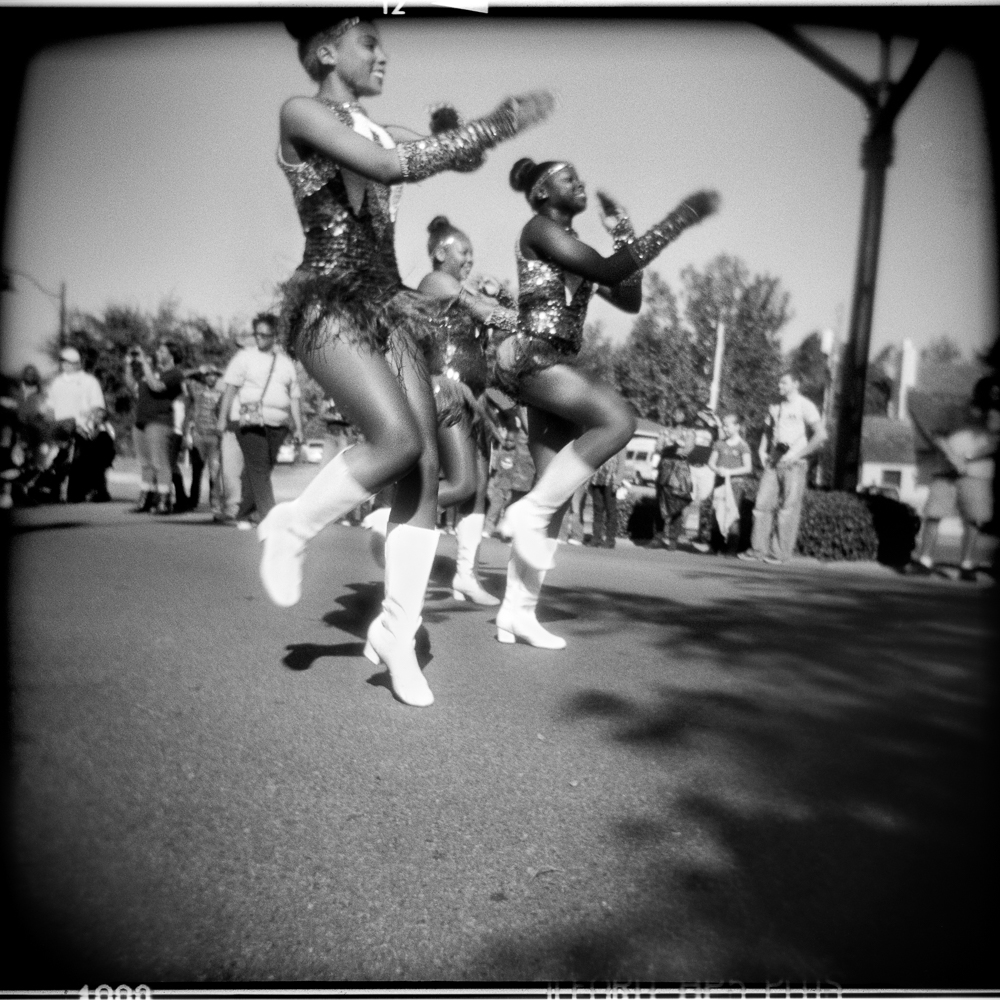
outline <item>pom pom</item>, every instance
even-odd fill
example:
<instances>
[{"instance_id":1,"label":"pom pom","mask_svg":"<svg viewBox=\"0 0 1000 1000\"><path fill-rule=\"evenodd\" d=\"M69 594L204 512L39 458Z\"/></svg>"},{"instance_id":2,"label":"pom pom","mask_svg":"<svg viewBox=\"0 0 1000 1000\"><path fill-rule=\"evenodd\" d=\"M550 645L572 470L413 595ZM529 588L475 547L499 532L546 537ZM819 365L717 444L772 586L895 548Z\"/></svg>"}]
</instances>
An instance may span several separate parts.
<instances>
[{"instance_id":1,"label":"pom pom","mask_svg":"<svg viewBox=\"0 0 1000 1000\"><path fill-rule=\"evenodd\" d=\"M435 135L458 128L462 125L461 119L454 107L445 104L431 108L430 119L430 128L431 134Z\"/></svg>"},{"instance_id":2,"label":"pom pom","mask_svg":"<svg viewBox=\"0 0 1000 1000\"><path fill-rule=\"evenodd\" d=\"M509 179L511 187L516 191L526 192L531 188L531 176L537 166L531 158L524 157L515 162L510 172Z\"/></svg>"}]
</instances>

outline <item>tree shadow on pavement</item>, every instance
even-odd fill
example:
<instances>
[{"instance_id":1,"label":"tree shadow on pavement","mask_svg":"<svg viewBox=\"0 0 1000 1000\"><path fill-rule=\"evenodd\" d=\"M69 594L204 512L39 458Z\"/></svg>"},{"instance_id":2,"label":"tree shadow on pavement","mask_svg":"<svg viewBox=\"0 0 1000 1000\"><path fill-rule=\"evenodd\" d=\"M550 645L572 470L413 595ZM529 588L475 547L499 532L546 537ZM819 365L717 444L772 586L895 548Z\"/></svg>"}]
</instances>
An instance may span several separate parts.
<instances>
[{"instance_id":1,"label":"tree shadow on pavement","mask_svg":"<svg viewBox=\"0 0 1000 1000\"><path fill-rule=\"evenodd\" d=\"M483 949L475 976L521 979L794 982L934 987L985 986L994 969L996 862L993 842L997 783L992 706L992 593L936 585L903 587L895 581L761 574L741 575L721 597L696 604L604 591L553 589L548 600L599 631L625 635L664 654L644 697L606 689L578 689L561 703L556 722L585 727L616 754L622 769L637 757L658 776L641 804L592 816L608 835L607 870L625 891L611 918L570 918L519 937L496 937ZM704 666L692 681L690 662Z\"/></svg>"}]
</instances>

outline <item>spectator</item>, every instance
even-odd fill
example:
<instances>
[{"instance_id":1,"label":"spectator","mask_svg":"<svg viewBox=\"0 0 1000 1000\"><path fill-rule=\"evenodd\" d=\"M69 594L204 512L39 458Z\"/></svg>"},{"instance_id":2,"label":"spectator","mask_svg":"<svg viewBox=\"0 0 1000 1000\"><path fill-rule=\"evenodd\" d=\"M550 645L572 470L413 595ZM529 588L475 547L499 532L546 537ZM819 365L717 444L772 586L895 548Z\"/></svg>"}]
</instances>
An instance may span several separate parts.
<instances>
[{"instance_id":1,"label":"spectator","mask_svg":"<svg viewBox=\"0 0 1000 1000\"><path fill-rule=\"evenodd\" d=\"M994 377L987 377L976 384L966 424L949 435L934 437L934 444L949 464L951 472L936 476L932 482L926 504L920 544L917 559L907 567L907 572L919 575L931 574L935 569L935 552L941 518L959 514L963 527L960 561L960 579L974 583L977 578L977 548L980 532L987 530L993 519L993 483L997 447L1000 436L1000 390Z\"/></svg>"},{"instance_id":2,"label":"spectator","mask_svg":"<svg viewBox=\"0 0 1000 1000\"><path fill-rule=\"evenodd\" d=\"M484 527L484 535L492 535L507 506L529 492L534 482L535 469L528 447L527 419L524 407L512 407L498 414L504 433L504 443L493 450L493 467L488 490L488 512Z\"/></svg>"},{"instance_id":3,"label":"spectator","mask_svg":"<svg viewBox=\"0 0 1000 1000\"><path fill-rule=\"evenodd\" d=\"M209 502L214 521L220 521L224 518L221 476L221 442L222 434L219 429L219 412L223 391L219 383L222 369L210 364L202 364L190 382L189 395L191 402L188 421L189 454L191 466L191 483L188 501L188 510L196 510L199 504L203 472L207 467L209 480Z\"/></svg>"},{"instance_id":4,"label":"spectator","mask_svg":"<svg viewBox=\"0 0 1000 1000\"><path fill-rule=\"evenodd\" d=\"M742 559L763 561L780 565L790 559L795 549L807 479L808 466L807 457L822 447L828 437L819 410L813 402L799 392L799 377L787 371L779 380L778 386L781 402L770 407L767 424L759 445L759 453L764 469L753 511L752 549L738 555Z\"/></svg>"},{"instance_id":5,"label":"spectator","mask_svg":"<svg viewBox=\"0 0 1000 1000\"><path fill-rule=\"evenodd\" d=\"M220 435L226 428L233 400L238 399L240 406L238 440L244 463L241 481L241 501L236 516L238 528L252 528L251 514L261 519L275 506L271 477L279 449L287 435L289 418L293 421L295 442L300 445L303 440L299 385L293 361L283 352L279 351L277 341L278 319L270 314L259 314L252 323L255 346L242 349L230 362L223 377L225 388L221 403L218 427Z\"/></svg>"},{"instance_id":6,"label":"spectator","mask_svg":"<svg viewBox=\"0 0 1000 1000\"><path fill-rule=\"evenodd\" d=\"M661 437L658 443L660 458L657 470L656 494L663 527L650 544L650 548L676 549L681 532L685 513L692 500L693 487L687 458L695 444L695 433L689 425L689 418L685 409L678 407L674 412L672 425Z\"/></svg>"},{"instance_id":7,"label":"spectator","mask_svg":"<svg viewBox=\"0 0 1000 1000\"><path fill-rule=\"evenodd\" d=\"M182 391L172 402L173 432L170 438L169 450L171 466L171 479L173 486L173 509L175 513L183 513L189 509L189 502L185 487L181 465L186 448L185 425L189 402L187 383L182 380Z\"/></svg>"},{"instance_id":8,"label":"spectator","mask_svg":"<svg viewBox=\"0 0 1000 1000\"><path fill-rule=\"evenodd\" d=\"M227 525L235 525L242 498L242 477L244 465L243 455L239 443L239 417L240 403L238 397L234 395L228 413L222 410L222 403L220 399L219 420L217 427L223 427L223 415L225 430L221 433L220 454L222 494L221 498L223 515L219 523Z\"/></svg>"},{"instance_id":9,"label":"spectator","mask_svg":"<svg viewBox=\"0 0 1000 1000\"><path fill-rule=\"evenodd\" d=\"M24 451L25 465L30 470L42 468L44 461L43 449L50 437L50 429L39 372L35 366L28 364L22 371L17 399L17 416L18 432Z\"/></svg>"},{"instance_id":10,"label":"spectator","mask_svg":"<svg viewBox=\"0 0 1000 1000\"><path fill-rule=\"evenodd\" d=\"M584 545L585 529L584 525L586 508L589 495L589 481L584 483L575 491L563 516L559 531L558 538L560 542L567 542L573 545Z\"/></svg>"},{"instance_id":11,"label":"spectator","mask_svg":"<svg viewBox=\"0 0 1000 1000\"><path fill-rule=\"evenodd\" d=\"M624 452L620 451L603 463L590 479L589 488L593 506L593 524L591 544L595 547L614 548L616 544L617 526L617 491L621 487L624 477Z\"/></svg>"},{"instance_id":12,"label":"spectator","mask_svg":"<svg viewBox=\"0 0 1000 1000\"><path fill-rule=\"evenodd\" d=\"M687 457L692 483L692 507L697 511L698 519L692 546L699 551L706 552L710 549L710 516L702 517L703 509L707 515L711 508L715 479L715 475L707 464L713 447L719 436L719 424L718 419L713 411L705 409L698 412L693 425L694 443Z\"/></svg>"},{"instance_id":13,"label":"spectator","mask_svg":"<svg viewBox=\"0 0 1000 1000\"><path fill-rule=\"evenodd\" d=\"M178 365L182 357L180 346L165 340L157 346L152 364L142 348L130 349L125 368L126 383L137 398L133 431L133 444L141 465L141 494L134 512L152 512L161 516L172 513L171 490L172 483L171 440L175 425L174 402L182 392L183 375Z\"/></svg>"},{"instance_id":14,"label":"spectator","mask_svg":"<svg viewBox=\"0 0 1000 1000\"><path fill-rule=\"evenodd\" d=\"M736 414L728 413L722 417L720 437L713 446L707 464L715 476L713 495L714 517L722 543L720 549L731 555L737 554L741 534L741 512L743 500L750 482L749 477L753 468L750 448L742 436L739 418Z\"/></svg>"},{"instance_id":15,"label":"spectator","mask_svg":"<svg viewBox=\"0 0 1000 1000\"><path fill-rule=\"evenodd\" d=\"M96 440L98 429L105 419L105 400L100 384L92 374L83 371L80 353L75 347L64 347L60 352L60 372L49 385L45 402L49 414L56 425L62 425L72 441L66 500L73 503L96 498L100 491L98 484L98 467L100 456ZM103 483L103 466L99 482Z\"/></svg>"}]
</instances>

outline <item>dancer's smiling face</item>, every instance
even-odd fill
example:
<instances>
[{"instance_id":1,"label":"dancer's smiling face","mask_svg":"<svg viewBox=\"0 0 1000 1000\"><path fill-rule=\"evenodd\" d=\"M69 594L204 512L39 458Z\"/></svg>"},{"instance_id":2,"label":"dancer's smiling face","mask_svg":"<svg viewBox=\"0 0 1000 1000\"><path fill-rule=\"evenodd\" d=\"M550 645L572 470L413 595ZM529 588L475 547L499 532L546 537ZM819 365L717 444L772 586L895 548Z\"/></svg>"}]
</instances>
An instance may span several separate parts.
<instances>
[{"instance_id":1,"label":"dancer's smiling face","mask_svg":"<svg viewBox=\"0 0 1000 1000\"><path fill-rule=\"evenodd\" d=\"M461 281L468 277L473 267L474 256L471 241L462 233L453 233L451 237L436 249L435 256L440 264L439 269Z\"/></svg>"},{"instance_id":2,"label":"dancer's smiling face","mask_svg":"<svg viewBox=\"0 0 1000 1000\"><path fill-rule=\"evenodd\" d=\"M362 21L348 29L333 46L336 62L333 71L357 97L379 96L382 92L387 59L378 32L374 25Z\"/></svg>"},{"instance_id":3,"label":"dancer's smiling face","mask_svg":"<svg viewBox=\"0 0 1000 1000\"><path fill-rule=\"evenodd\" d=\"M587 205L587 197L584 184L580 179L574 166L568 165L545 180L545 188L548 195L546 203L551 207L563 210L575 214L584 210Z\"/></svg>"}]
</instances>

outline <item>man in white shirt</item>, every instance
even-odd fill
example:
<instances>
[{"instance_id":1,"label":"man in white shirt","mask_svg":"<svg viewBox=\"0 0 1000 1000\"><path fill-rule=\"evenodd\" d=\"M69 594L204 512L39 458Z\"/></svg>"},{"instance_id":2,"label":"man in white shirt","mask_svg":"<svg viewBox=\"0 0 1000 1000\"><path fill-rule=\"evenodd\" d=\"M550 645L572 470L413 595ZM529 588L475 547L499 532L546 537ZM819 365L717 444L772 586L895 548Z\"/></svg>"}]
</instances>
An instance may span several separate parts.
<instances>
[{"instance_id":1,"label":"man in white shirt","mask_svg":"<svg viewBox=\"0 0 1000 1000\"><path fill-rule=\"evenodd\" d=\"M825 444L828 436L819 411L813 402L799 392L799 379L794 373L784 373L777 384L782 402L769 408L768 423L759 445L759 455L764 468L755 503L753 515L752 549L740 554L740 558L779 564L789 561L795 549L807 479L808 465L807 458Z\"/></svg>"},{"instance_id":2,"label":"man in white shirt","mask_svg":"<svg viewBox=\"0 0 1000 1000\"><path fill-rule=\"evenodd\" d=\"M300 406L300 390L294 365L290 358L277 348L278 319L270 314L259 314L253 321L254 347L245 348L232 358L223 377L224 393L220 404L218 429L221 435L225 432L231 408L238 402L241 414L238 438L244 461L241 483L241 500L236 516L238 528L251 528L250 515L255 512L261 520L275 504L270 476L276 462L278 450L286 437L291 418L294 438L300 444L304 438Z\"/></svg>"},{"instance_id":3,"label":"man in white shirt","mask_svg":"<svg viewBox=\"0 0 1000 1000\"><path fill-rule=\"evenodd\" d=\"M50 383L45 395L45 409L56 424L63 424L68 431L71 423L73 436L73 455L68 479L66 499L70 502L79 502L86 499L107 499L104 477L105 464L98 461L95 439L105 416L105 399L99 382L93 375L82 370L82 361L79 351L72 347L63 347L59 360L60 372Z\"/></svg>"},{"instance_id":4,"label":"man in white shirt","mask_svg":"<svg viewBox=\"0 0 1000 1000\"><path fill-rule=\"evenodd\" d=\"M105 401L100 384L94 376L82 370L81 356L75 348L65 347L60 351L59 373L51 382L46 393L46 405L56 423L73 419L75 430L80 434L89 435L104 415Z\"/></svg>"}]
</instances>

